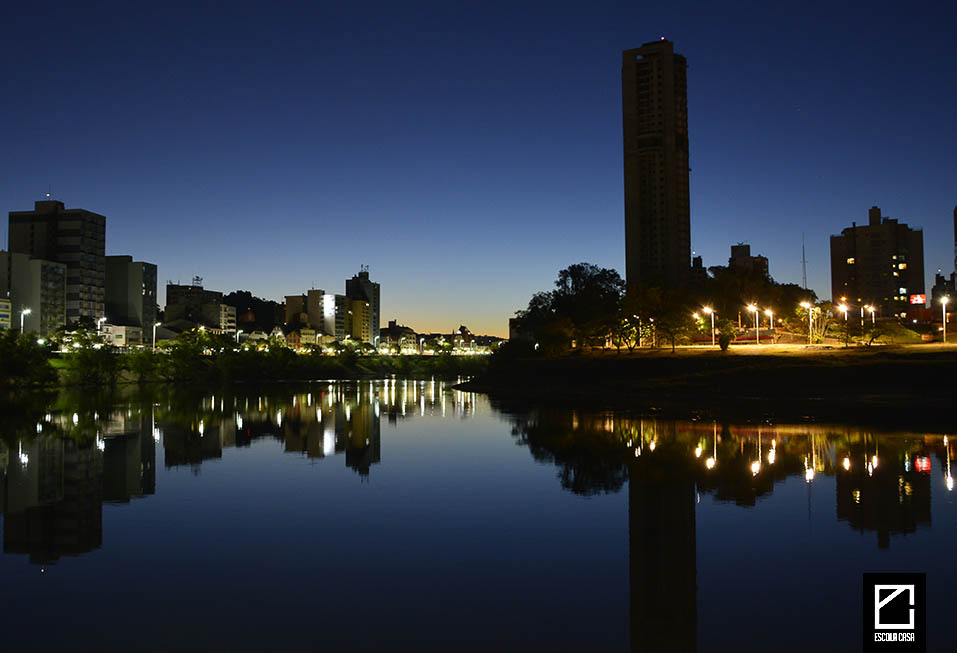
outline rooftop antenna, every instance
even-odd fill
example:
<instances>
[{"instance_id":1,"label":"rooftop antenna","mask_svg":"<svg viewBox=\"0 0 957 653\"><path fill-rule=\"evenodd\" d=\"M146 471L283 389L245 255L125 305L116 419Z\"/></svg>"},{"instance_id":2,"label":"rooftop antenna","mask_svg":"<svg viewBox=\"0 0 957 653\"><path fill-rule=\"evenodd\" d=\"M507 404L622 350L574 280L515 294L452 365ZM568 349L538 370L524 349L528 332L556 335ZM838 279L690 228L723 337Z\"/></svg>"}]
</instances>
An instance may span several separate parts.
<instances>
[{"instance_id":1,"label":"rooftop antenna","mask_svg":"<svg viewBox=\"0 0 957 653\"><path fill-rule=\"evenodd\" d=\"M806 262L805 245L805 236L803 231L802 233L802 284L804 289L807 290Z\"/></svg>"}]
</instances>

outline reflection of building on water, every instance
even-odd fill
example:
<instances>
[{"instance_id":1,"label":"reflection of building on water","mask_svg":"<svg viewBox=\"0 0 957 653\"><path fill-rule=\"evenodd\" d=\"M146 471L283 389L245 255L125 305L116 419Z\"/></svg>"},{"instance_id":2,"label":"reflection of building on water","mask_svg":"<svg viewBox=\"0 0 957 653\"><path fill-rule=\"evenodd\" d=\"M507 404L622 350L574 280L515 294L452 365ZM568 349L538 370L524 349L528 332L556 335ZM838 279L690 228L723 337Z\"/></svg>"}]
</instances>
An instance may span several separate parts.
<instances>
[{"instance_id":1,"label":"reflection of building on water","mask_svg":"<svg viewBox=\"0 0 957 653\"><path fill-rule=\"evenodd\" d=\"M237 444L237 431L235 418L229 413L205 414L186 425L164 421L162 425L164 456L164 464L168 467L183 465L190 465L197 469L204 460L221 458L223 449Z\"/></svg>"},{"instance_id":2,"label":"reflection of building on water","mask_svg":"<svg viewBox=\"0 0 957 653\"><path fill-rule=\"evenodd\" d=\"M344 453L346 465L366 477L372 466L381 461L381 417L384 412L390 423L418 416L450 414L464 418L475 414L475 394L448 391L442 381L404 380L389 379L384 381L367 381L314 384L309 391L286 394L223 398L212 396L202 398L199 409L189 412L192 421L161 419L159 425L163 438L166 466L192 465L197 471L203 460L221 458L224 447L246 446L263 437L282 440L286 452L304 454L312 460Z\"/></svg>"},{"instance_id":3,"label":"reflection of building on water","mask_svg":"<svg viewBox=\"0 0 957 653\"><path fill-rule=\"evenodd\" d=\"M341 386L327 396L319 393L314 403L311 393L297 395L281 416L281 432L287 452L298 452L306 454L308 458L321 458L344 452L346 465L364 476L368 475L372 465L381 462L380 411L377 396L364 384L359 384L357 388L346 391Z\"/></svg>"},{"instance_id":4,"label":"reflection of building on water","mask_svg":"<svg viewBox=\"0 0 957 653\"><path fill-rule=\"evenodd\" d=\"M695 651L697 635L696 582L696 491L747 507L773 492L776 484L796 476L810 491L824 476L835 476L838 520L848 520L855 529L877 531L879 547L888 547L890 536L930 525L931 482L953 491L951 442L945 437L903 434L878 438L866 431L843 427L761 424L729 427L710 422L688 422L622 417L613 413L515 407L506 403L495 407L512 415L513 433L536 460L555 464L562 487L581 495L619 491L623 482L620 470L628 470L631 616L632 651ZM941 469L934 473L934 458ZM800 510L793 518L805 519Z\"/></svg>"},{"instance_id":5,"label":"reflection of building on water","mask_svg":"<svg viewBox=\"0 0 957 653\"><path fill-rule=\"evenodd\" d=\"M67 416L49 416L45 422L37 425L38 435L19 439L16 450L7 452L0 492L0 502L4 516L4 552L29 554L32 563L50 563L65 555L77 555L99 548L102 540L102 501L125 501L155 493L155 447L150 421L127 411L114 413L102 419L97 415L89 427L80 427L80 433L69 429L81 420Z\"/></svg>"},{"instance_id":6,"label":"reflection of building on water","mask_svg":"<svg viewBox=\"0 0 957 653\"><path fill-rule=\"evenodd\" d=\"M859 532L872 531L877 532L877 543L880 548L889 548L891 535L914 533L921 526L930 526L931 520L931 479L928 456L910 456L899 450L887 451L888 443L884 442L885 449L876 468L877 455L868 459L865 454L849 454L848 459L857 458L860 463L838 471L836 485L837 516L839 520L846 521ZM926 459L928 467L922 465Z\"/></svg>"},{"instance_id":7,"label":"reflection of building on water","mask_svg":"<svg viewBox=\"0 0 957 653\"><path fill-rule=\"evenodd\" d=\"M695 487L692 478L684 472L677 474L662 474L650 469L639 460L632 464L629 483L630 619L632 651L680 652L696 650L697 618Z\"/></svg>"},{"instance_id":8,"label":"reflection of building on water","mask_svg":"<svg viewBox=\"0 0 957 653\"><path fill-rule=\"evenodd\" d=\"M39 436L18 443L18 451L12 453L6 469L3 501L4 523L4 553L29 554L32 563L50 563L65 555L77 555L99 548L102 537L101 495L101 460L94 442L80 446L73 440L47 436Z\"/></svg>"},{"instance_id":9,"label":"reflection of building on water","mask_svg":"<svg viewBox=\"0 0 957 653\"><path fill-rule=\"evenodd\" d=\"M152 433L152 423L148 418L137 415L133 416L129 411L115 411L104 430L104 437L102 457L103 479L103 500L113 502L128 502L133 498L155 494L155 443Z\"/></svg>"}]
</instances>

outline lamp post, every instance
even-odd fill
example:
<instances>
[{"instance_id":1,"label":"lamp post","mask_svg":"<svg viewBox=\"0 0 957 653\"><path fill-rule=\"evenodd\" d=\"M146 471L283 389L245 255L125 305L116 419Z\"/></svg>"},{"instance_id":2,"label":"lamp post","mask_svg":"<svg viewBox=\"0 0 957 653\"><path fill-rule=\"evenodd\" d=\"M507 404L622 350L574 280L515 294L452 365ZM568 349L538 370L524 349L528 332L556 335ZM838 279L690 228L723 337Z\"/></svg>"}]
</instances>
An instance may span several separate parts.
<instances>
[{"instance_id":1,"label":"lamp post","mask_svg":"<svg viewBox=\"0 0 957 653\"><path fill-rule=\"evenodd\" d=\"M152 332L153 336L152 339L152 351L155 352L156 346L156 333L157 327L161 325L161 322L155 322L152 328Z\"/></svg>"},{"instance_id":2,"label":"lamp post","mask_svg":"<svg viewBox=\"0 0 957 653\"><path fill-rule=\"evenodd\" d=\"M843 303L838 306L838 311L842 312L845 323L845 347L849 346L848 345L848 340L849 332L847 320L848 320L847 314L848 310L848 306Z\"/></svg>"},{"instance_id":3,"label":"lamp post","mask_svg":"<svg viewBox=\"0 0 957 653\"><path fill-rule=\"evenodd\" d=\"M770 330L773 332L774 331L773 316L773 311L770 309L766 309L765 313L768 315L769 319ZM772 344L774 344L773 333L772 335Z\"/></svg>"},{"instance_id":4,"label":"lamp post","mask_svg":"<svg viewBox=\"0 0 957 653\"><path fill-rule=\"evenodd\" d=\"M754 314L756 335L756 344L760 345L759 334L758 309L756 305L752 304L747 306L746 308Z\"/></svg>"},{"instance_id":5,"label":"lamp post","mask_svg":"<svg viewBox=\"0 0 957 653\"><path fill-rule=\"evenodd\" d=\"M702 311L710 316L711 320L712 344L713 348L715 345L715 315L713 309L710 307L703 307Z\"/></svg>"},{"instance_id":6,"label":"lamp post","mask_svg":"<svg viewBox=\"0 0 957 653\"><path fill-rule=\"evenodd\" d=\"M875 317L875 307L871 305L869 305L866 307L869 312L872 319L872 326L874 326L876 322Z\"/></svg>"},{"instance_id":7,"label":"lamp post","mask_svg":"<svg viewBox=\"0 0 957 653\"><path fill-rule=\"evenodd\" d=\"M425 339L426 338L422 337L419 342L420 346L420 355L424 354L424 343Z\"/></svg>"},{"instance_id":8,"label":"lamp post","mask_svg":"<svg viewBox=\"0 0 957 653\"><path fill-rule=\"evenodd\" d=\"M947 335L946 330L947 317L946 312L946 307L949 300L948 296L941 297L942 315L943 341L945 344Z\"/></svg>"},{"instance_id":9,"label":"lamp post","mask_svg":"<svg viewBox=\"0 0 957 653\"><path fill-rule=\"evenodd\" d=\"M107 318L104 316L97 320L97 332L99 333L101 330L103 322L105 322Z\"/></svg>"},{"instance_id":10,"label":"lamp post","mask_svg":"<svg viewBox=\"0 0 957 653\"><path fill-rule=\"evenodd\" d=\"M26 314L31 314L32 310L29 308L23 308L20 313L20 333L22 334L24 331L24 318Z\"/></svg>"},{"instance_id":11,"label":"lamp post","mask_svg":"<svg viewBox=\"0 0 957 653\"><path fill-rule=\"evenodd\" d=\"M812 343L812 313L813 307L811 303L804 301L806 302L801 302L800 306L806 309L808 313L808 344L811 345Z\"/></svg>"},{"instance_id":12,"label":"lamp post","mask_svg":"<svg viewBox=\"0 0 957 653\"><path fill-rule=\"evenodd\" d=\"M236 339L235 340L237 345L239 343L240 333L241 335L244 331L240 329L237 329L236 335Z\"/></svg>"}]
</instances>

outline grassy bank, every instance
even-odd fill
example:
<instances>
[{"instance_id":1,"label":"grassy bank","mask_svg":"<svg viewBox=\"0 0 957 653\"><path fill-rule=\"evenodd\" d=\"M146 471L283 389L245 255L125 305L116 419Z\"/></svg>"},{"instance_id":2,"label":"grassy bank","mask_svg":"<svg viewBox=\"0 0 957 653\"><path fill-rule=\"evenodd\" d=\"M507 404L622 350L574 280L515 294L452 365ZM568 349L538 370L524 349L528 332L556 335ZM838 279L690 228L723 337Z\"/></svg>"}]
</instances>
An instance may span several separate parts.
<instances>
[{"instance_id":1,"label":"grassy bank","mask_svg":"<svg viewBox=\"0 0 957 653\"><path fill-rule=\"evenodd\" d=\"M759 420L831 420L862 423L926 424L941 427L953 423L954 378L957 371L957 346L917 345L820 350L770 347L734 348L727 352L696 348L668 352L643 350L628 354L595 353L553 358L529 357L509 359L493 357L488 371L461 388L489 394L492 398L563 402L658 413L678 417Z\"/></svg>"}]
</instances>

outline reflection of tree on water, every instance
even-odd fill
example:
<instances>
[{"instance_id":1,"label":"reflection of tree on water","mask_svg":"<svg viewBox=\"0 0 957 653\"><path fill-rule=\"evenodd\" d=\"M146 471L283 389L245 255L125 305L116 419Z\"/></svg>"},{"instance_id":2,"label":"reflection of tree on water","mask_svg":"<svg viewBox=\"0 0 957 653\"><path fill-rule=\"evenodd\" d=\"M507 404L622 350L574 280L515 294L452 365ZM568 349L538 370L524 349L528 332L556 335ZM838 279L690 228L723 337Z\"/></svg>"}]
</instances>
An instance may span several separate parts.
<instances>
[{"instance_id":1,"label":"reflection of tree on water","mask_svg":"<svg viewBox=\"0 0 957 653\"><path fill-rule=\"evenodd\" d=\"M666 421L626 417L608 413L522 407L514 403L495 406L510 416L513 435L537 460L556 464L561 487L582 495L618 491L628 478L632 647L636 650L695 651L696 642L695 492L709 492L717 499L749 508L788 477L802 477L810 489L819 474L836 476L838 520L847 520L857 528L877 531L879 546L887 546L891 534L913 532L919 524L930 524L930 451L936 450L939 459L950 461L950 445L946 439L905 434L878 440L869 432L820 426L752 425L732 428L711 423Z\"/></svg>"},{"instance_id":2,"label":"reflection of tree on water","mask_svg":"<svg viewBox=\"0 0 957 653\"><path fill-rule=\"evenodd\" d=\"M575 493L584 495L618 491L629 477L618 434L599 416L593 416L586 422L581 422L578 413L574 411L537 411L529 414L512 414L512 434L520 445L527 446L535 461L553 463L559 468L558 476L562 487Z\"/></svg>"}]
</instances>

